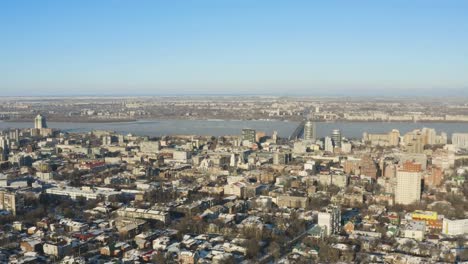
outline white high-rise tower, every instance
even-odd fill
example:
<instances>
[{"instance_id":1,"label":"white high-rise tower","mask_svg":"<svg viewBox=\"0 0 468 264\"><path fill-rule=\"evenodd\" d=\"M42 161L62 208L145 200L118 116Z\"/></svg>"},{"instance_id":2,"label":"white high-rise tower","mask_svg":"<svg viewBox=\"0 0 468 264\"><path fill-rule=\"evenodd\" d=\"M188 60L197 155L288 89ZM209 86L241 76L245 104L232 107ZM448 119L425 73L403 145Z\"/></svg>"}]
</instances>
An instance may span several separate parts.
<instances>
[{"instance_id":1,"label":"white high-rise tower","mask_svg":"<svg viewBox=\"0 0 468 264\"><path fill-rule=\"evenodd\" d=\"M304 139L307 140L314 140L316 137L316 127L314 122L308 121L304 124Z\"/></svg>"},{"instance_id":2,"label":"white high-rise tower","mask_svg":"<svg viewBox=\"0 0 468 264\"><path fill-rule=\"evenodd\" d=\"M38 114L35 119L34 124L35 122L35 128L38 129L47 128L46 119L45 117L40 114Z\"/></svg>"}]
</instances>

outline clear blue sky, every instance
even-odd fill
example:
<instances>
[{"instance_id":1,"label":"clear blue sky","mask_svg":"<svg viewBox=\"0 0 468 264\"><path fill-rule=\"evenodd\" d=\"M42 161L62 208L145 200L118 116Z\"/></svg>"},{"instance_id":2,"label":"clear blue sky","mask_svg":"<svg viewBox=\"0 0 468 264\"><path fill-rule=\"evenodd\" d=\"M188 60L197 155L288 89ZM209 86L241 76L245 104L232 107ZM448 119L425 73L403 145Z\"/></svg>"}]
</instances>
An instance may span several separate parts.
<instances>
[{"instance_id":1,"label":"clear blue sky","mask_svg":"<svg viewBox=\"0 0 468 264\"><path fill-rule=\"evenodd\" d=\"M233 94L237 93L326 95L333 94L391 94L391 88L398 94L415 94L419 92L439 94L464 91L468 92L468 1L434 0L370 1L294 1L212 0L180 1L176 0L78 1L13 0L0 2L0 95L44 95L209 94Z\"/></svg>"}]
</instances>

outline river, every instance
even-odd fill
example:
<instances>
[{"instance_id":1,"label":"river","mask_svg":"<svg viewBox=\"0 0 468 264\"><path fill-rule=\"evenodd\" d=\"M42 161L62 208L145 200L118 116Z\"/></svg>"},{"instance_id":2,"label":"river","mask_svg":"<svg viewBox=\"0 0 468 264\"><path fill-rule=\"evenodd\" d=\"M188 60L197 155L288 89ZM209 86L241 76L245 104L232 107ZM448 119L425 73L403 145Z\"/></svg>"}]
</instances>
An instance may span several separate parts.
<instances>
[{"instance_id":1,"label":"river","mask_svg":"<svg viewBox=\"0 0 468 264\"><path fill-rule=\"evenodd\" d=\"M215 136L228 135L240 135L242 128L252 128L258 131L263 131L270 135L276 130L283 137L288 137L294 130L299 122L272 121L210 120L141 120L132 122L96 123L48 122L48 127L70 132L88 132L94 130L105 130L114 131L118 133L127 134L154 136L171 135L211 135ZM455 132L463 132L468 133L468 123L452 123L422 122L417 123L401 122L316 122L316 129L318 137L323 137L330 134L333 129L340 129L343 136L350 138L361 138L363 132L378 133L384 133L396 128L403 134L414 129L426 127L431 128L435 128L438 133L442 132L446 132L449 137ZM29 128L33 126L33 122L0 122L0 130L11 128Z\"/></svg>"}]
</instances>

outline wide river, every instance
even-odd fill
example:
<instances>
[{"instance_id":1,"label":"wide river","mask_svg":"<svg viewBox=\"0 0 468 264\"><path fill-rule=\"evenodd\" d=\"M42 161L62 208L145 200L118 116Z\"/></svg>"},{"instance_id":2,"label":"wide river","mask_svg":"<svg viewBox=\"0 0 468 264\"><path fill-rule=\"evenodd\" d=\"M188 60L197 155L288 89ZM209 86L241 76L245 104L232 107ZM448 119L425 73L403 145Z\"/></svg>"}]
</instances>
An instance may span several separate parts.
<instances>
[{"instance_id":1,"label":"wide river","mask_svg":"<svg viewBox=\"0 0 468 264\"><path fill-rule=\"evenodd\" d=\"M271 121L251 121L229 120L224 121L218 120L142 120L133 122L99 123L48 122L48 127L70 132L88 132L94 130L107 130L125 134L156 136L169 135L211 135L215 136L228 135L240 135L242 128L252 128L258 131L263 131L270 135L276 130L283 137L288 137L295 129L299 122ZM463 132L468 133L468 123L429 123L421 122L417 123L399 122L317 122L315 127L319 138L330 134L333 129L340 129L345 137L352 138L361 138L363 132L378 133L384 133L396 128L403 134L414 129L426 127L435 129L439 133L443 131L447 133L449 137L455 132ZM0 122L0 130L11 128L29 128L33 126L33 122Z\"/></svg>"}]
</instances>

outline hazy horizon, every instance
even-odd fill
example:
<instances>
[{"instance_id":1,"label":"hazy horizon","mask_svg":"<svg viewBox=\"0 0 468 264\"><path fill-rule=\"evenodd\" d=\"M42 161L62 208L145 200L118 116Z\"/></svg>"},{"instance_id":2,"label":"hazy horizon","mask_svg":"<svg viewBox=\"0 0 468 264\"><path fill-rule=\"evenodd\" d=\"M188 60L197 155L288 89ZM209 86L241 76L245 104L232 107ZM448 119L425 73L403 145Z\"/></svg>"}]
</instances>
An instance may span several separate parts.
<instances>
[{"instance_id":1,"label":"hazy horizon","mask_svg":"<svg viewBox=\"0 0 468 264\"><path fill-rule=\"evenodd\" d=\"M49 92L33 92L26 94L9 94L1 93L0 98L47 97L53 98L68 97L157 97L243 97L285 97L336 98L342 98L346 97L351 98L405 98L412 99L420 97L437 99L438 98L468 98L468 94L465 94L468 88L462 88L458 89L440 89L434 91L434 89L415 89L398 90L394 92L378 90L363 90L359 89L347 90L332 90L328 89L318 92L314 91L308 92L296 91L280 92L263 92L259 91L231 93L223 92L193 92L189 93L177 92L156 93L142 92L133 92L127 91L108 93L104 92L86 93L77 93L65 91L61 93Z\"/></svg>"}]
</instances>

